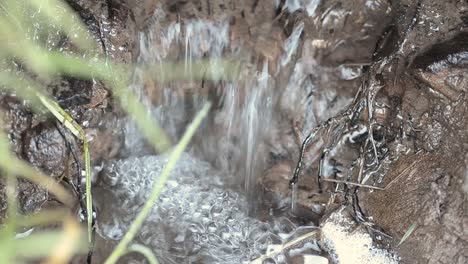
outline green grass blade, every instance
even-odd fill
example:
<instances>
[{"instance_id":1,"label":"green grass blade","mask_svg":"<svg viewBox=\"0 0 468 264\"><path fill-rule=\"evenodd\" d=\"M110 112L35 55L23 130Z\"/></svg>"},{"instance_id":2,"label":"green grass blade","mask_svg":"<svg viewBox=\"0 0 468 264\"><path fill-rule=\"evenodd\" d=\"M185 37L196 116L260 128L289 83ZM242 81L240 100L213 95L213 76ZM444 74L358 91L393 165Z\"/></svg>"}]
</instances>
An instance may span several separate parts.
<instances>
[{"instance_id":1,"label":"green grass blade","mask_svg":"<svg viewBox=\"0 0 468 264\"><path fill-rule=\"evenodd\" d=\"M7 0L0 3L2 4L2 8L6 14L7 17L11 19L14 24L16 29L22 31L24 30L23 26L25 25L25 17L24 13L25 9L24 1L12 0Z\"/></svg>"},{"instance_id":2,"label":"green grass blade","mask_svg":"<svg viewBox=\"0 0 468 264\"><path fill-rule=\"evenodd\" d=\"M62 237L53 250L49 255L45 263L57 264L62 263L69 263L73 255L74 255L78 252L82 253L81 252L90 245L86 243L86 239L81 239L85 237L85 233L81 230L80 225L75 219L71 218L65 218L63 222L63 233Z\"/></svg>"},{"instance_id":3,"label":"green grass blade","mask_svg":"<svg viewBox=\"0 0 468 264\"><path fill-rule=\"evenodd\" d=\"M4 71L0 71L0 84L7 90L13 94L17 95L22 99L28 101L30 106L35 112L40 113L41 102L35 94L36 93L42 91L42 90L38 85L27 78L20 78L13 75L15 74L6 70Z\"/></svg>"},{"instance_id":4,"label":"green grass blade","mask_svg":"<svg viewBox=\"0 0 468 264\"><path fill-rule=\"evenodd\" d=\"M38 93L37 95L46 108L66 127L77 137L81 140L83 144L83 148L85 164L85 187L87 219L88 241L91 245L92 240L93 210L92 200L91 183L91 162L87 139L84 131L78 123L65 111L55 102Z\"/></svg>"},{"instance_id":5,"label":"green grass blade","mask_svg":"<svg viewBox=\"0 0 468 264\"><path fill-rule=\"evenodd\" d=\"M145 137L155 150L162 152L167 150L171 147L171 142L169 138L165 132L153 119L148 111L130 89L126 87L121 84L116 84L114 91L118 96L123 107L130 115L139 128L143 135Z\"/></svg>"},{"instance_id":6,"label":"green grass blade","mask_svg":"<svg viewBox=\"0 0 468 264\"><path fill-rule=\"evenodd\" d=\"M399 246L404 243L415 230L417 227L417 223L415 223L411 225L405 233L404 235L397 246Z\"/></svg>"},{"instance_id":7,"label":"green grass blade","mask_svg":"<svg viewBox=\"0 0 468 264\"><path fill-rule=\"evenodd\" d=\"M82 21L69 6L62 1L56 0L31 0L27 1L36 8L47 18L46 21L54 24L64 32L79 48L88 50L95 50L96 46L91 37L90 37L86 28Z\"/></svg>"},{"instance_id":8,"label":"green grass blade","mask_svg":"<svg viewBox=\"0 0 468 264\"><path fill-rule=\"evenodd\" d=\"M129 113L144 135L156 150L162 152L168 149L171 145L170 139L161 127L151 117L146 109L133 92L129 89L127 85L129 78L129 74L125 74L124 68L117 65L113 65L102 60L97 60L92 63L81 58L66 57L58 53L50 53L49 60L55 65L55 69L61 73L80 78L92 79L96 78L104 81L107 86L112 88L114 92L122 103L124 109Z\"/></svg>"},{"instance_id":9,"label":"green grass blade","mask_svg":"<svg viewBox=\"0 0 468 264\"><path fill-rule=\"evenodd\" d=\"M80 138L84 135L84 132L78 124L55 102L38 93L37 92L37 96L45 107L67 128L77 137Z\"/></svg>"},{"instance_id":10,"label":"green grass blade","mask_svg":"<svg viewBox=\"0 0 468 264\"><path fill-rule=\"evenodd\" d=\"M147 260L149 263L150 264L159 264L159 263L156 257L153 253L149 248L139 244L133 244L129 246L127 252L126 250L126 254L133 252L139 253L143 255Z\"/></svg>"},{"instance_id":11,"label":"green grass blade","mask_svg":"<svg viewBox=\"0 0 468 264\"><path fill-rule=\"evenodd\" d=\"M85 180L86 203L87 217L87 218L88 241L90 245L92 244L93 228L93 204L91 186L92 188L91 175L91 166L90 155L87 140L85 135L82 140L83 140L84 155L85 163L85 175L86 173Z\"/></svg>"},{"instance_id":12,"label":"green grass blade","mask_svg":"<svg viewBox=\"0 0 468 264\"><path fill-rule=\"evenodd\" d=\"M16 175L11 175L7 174L6 180L7 182L6 186L7 202L7 216L8 214L7 222L8 228L11 228L12 232L13 234L16 228L17 220L16 221L17 215L17 203L16 199L17 195L17 180Z\"/></svg>"},{"instance_id":13,"label":"green grass blade","mask_svg":"<svg viewBox=\"0 0 468 264\"><path fill-rule=\"evenodd\" d=\"M108 258L105 263L108 264L114 264L126 251L128 246L133 239L156 202L160 196L161 192L170 176L171 171L175 166L177 161L187 146L199 125L200 125L203 119L207 114L210 108L211 104L207 103L197 115L185 132L178 144L174 148L170 154L168 161L159 178L155 183L148 199L144 206L133 222L128 231Z\"/></svg>"},{"instance_id":14,"label":"green grass blade","mask_svg":"<svg viewBox=\"0 0 468 264\"><path fill-rule=\"evenodd\" d=\"M164 63L162 66L157 64L149 64L141 66L143 72L158 82L165 82L179 80L216 80L223 79L232 80L237 78L241 69L240 60L233 58L220 58L218 59L203 59L192 61L192 69L189 74L186 70L184 63Z\"/></svg>"},{"instance_id":15,"label":"green grass blade","mask_svg":"<svg viewBox=\"0 0 468 264\"><path fill-rule=\"evenodd\" d=\"M66 233L62 231L46 231L48 232L34 233L27 237L22 239L17 239L13 242L14 241L4 241L0 242L0 248L3 248L4 244L2 243L12 243L14 246L14 251L17 257L30 259L35 258L41 258L46 257L52 255L54 250L57 246L63 239ZM74 253L87 253L87 246L86 239L79 239L77 244L75 248L73 249ZM81 237L85 237L83 234Z\"/></svg>"},{"instance_id":16,"label":"green grass blade","mask_svg":"<svg viewBox=\"0 0 468 264\"><path fill-rule=\"evenodd\" d=\"M64 209L54 209L52 210L42 210L39 212L33 215L29 216L19 216L17 219L17 226L20 227L32 227L42 225L47 225L53 223L57 223L62 222L64 218L68 216L70 214Z\"/></svg>"},{"instance_id":17,"label":"green grass blade","mask_svg":"<svg viewBox=\"0 0 468 264\"><path fill-rule=\"evenodd\" d=\"M17 179L15 175L7 174L6 180L6 184L7 206L7 219L6 226L0 236L9 237L14 237L16 229L17 223L17 203L16 199L17 195ZM8 244L7 248L1 248L6 251L4 254L0 254L0 260L2 260L2 263L12 263L13 258L14 256L12 250L12 246Z\"/></svg>"}]
</instances>

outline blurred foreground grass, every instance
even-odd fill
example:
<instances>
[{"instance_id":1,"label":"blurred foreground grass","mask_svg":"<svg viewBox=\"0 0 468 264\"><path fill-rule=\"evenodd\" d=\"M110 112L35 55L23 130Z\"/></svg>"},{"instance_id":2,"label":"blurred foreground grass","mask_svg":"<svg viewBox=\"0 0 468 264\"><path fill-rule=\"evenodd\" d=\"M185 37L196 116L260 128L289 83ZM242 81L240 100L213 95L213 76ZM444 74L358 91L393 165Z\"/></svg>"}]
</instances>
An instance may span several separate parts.
<instances>
[{"instance_id":1,"label":"blurred foreground grass","mask_svg":"<svg viewBox=\"0 0 468 264\"><path fill-rule=\"evenodd\" d=\"M99 55L97 41L91 36L76 14L61 0L3 0L0 4L0 86L4 91L15 95L33 110L39 113L45 109L49 111L83 143L86 177L86 209L87 232L83 230L70 211L44 211L32 216L19 216L17 209L17 177L22 177L45 188L68 208L72 206L74 199L62 185L33 168L27 163L16 158L9 148L9 141L5 132L0 132L0 167L6 183L7 202L8 206L7 219L0 231L0 263L20 263L29 259L42 258L48 263L67 263L73 255L87 252L91 244L93 215L90 174L90 159L85 134L79 125L49 97L42 83L65 76L102 81L119 100L122 106L131 116L151 145L160 152L168 150L171 146L169 138L148 113L137 97L128 87L133 65L116 64ZM210 107L208 102L195 118L178 144L173 148L167 165L155 185L149 199L120 243L105 263L114 263L125 253L132 251L142 253L152 264L157 262L151 250L139 245L132 244L132 240L159 196L177 160L184 150ZM206 76L206 74L216 72L209 68L213 65L224 67L233 76L222 76L227 79L236 75L239 68L233 61L222 60L214 64L205 61L195 62L190 78L196 79L207 78L217 79L221 76ZM165 81L184 78L183 64L168 64L155 70L150 64L145 68L157 80L163 77ZM48 39L58 30L76 46L77 51L66 54L47 47ZM25 227L48 226L59 223L61 227L48 231L37 231L24 238L15 237L19 229Z\"/></svg>"}]
</instances>

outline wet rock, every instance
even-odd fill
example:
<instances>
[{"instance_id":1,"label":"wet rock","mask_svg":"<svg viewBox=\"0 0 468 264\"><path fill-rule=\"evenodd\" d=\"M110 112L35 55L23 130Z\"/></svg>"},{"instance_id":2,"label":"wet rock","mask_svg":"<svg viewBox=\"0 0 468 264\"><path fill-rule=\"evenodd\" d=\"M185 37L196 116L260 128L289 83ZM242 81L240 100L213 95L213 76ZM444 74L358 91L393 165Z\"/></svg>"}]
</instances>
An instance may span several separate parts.
<instances>
[{"instance_id":1,"label":"wet rock","mask_svg":"<svg viewBox=\"0 0 468 264\"><path fill-rule=\"evenodd\" d=\"M131 62L138 51L135 43L137 38L136 33L137 26L134 19L142 19L141 15L136 17L132 12L137 10L132 10L124 1L101 1L79 0L67 0L68 4L77 12L84 21L90 31L100 46L100 52L107 57L111 58L115 61L120 62ZM133 7L136 1L131 1ZM153 12L148 10L146 12Z\"/></svg>"},{"instance_id":2,"label":"wet rock","mask_svg":"<svg viewBox=\"0 0 468 264\"><path fill-rule=\"evenodd\" d=\"M295 201L291 201L293 193L289 183L294 173L294 169L296 164L290 161L280 161L268 169L264 173L259 179L259 183L264 193L262 194L263 205L273 209L277 209L287 207L291 207L291 203L294 203L294 210L291 212L296 216L316 223L321 215L326 209L326 205L330 198L329 194L317 195L318 191L316 179L313 175L307 174L301 177L297 185L297 196Z\"/></svg>"},{"instance_id":3,"label":"wet rock","mask_svg":"<svg viewBox=\"0 0 468 264\"><path fill-rule=\"evenodd\" d=\"M48 192L44 189L36 185L25 180L18 180L18 199L20 206L20 212L24 215L30 215L40 210L42 206L46 203L49 197Z\"/></svg>"},{"instance_id":4,"label":"wet rock","mask_svg":"<svg viewBox=\"0 0 468 264\"><path fill-rule=\"evenodd\" d=\"M314 39L325 39L328 43L326 48L319 51L319 61L325 65L332 65L337 66L344 63L364 63L372 61L373 54L373 50L380 37L393 18L393 9L389 1L383 1L363 0L361 1L323 1L318 7L311 19L313 21L311 26L307 28L306 35Z\"/></svg>"},{"instance_id":5,"label":"wet rock","mask_svg":"<svg viewBox=\"0 0 468 264\"><path fill-rule=\"evenodd\" d=\"M439 43L430 48L429 50L417 57L414 62L415 74L418 79L429 87L433 93L444 96L453 102L458 100L461 93L467 91L468 83L468 48L464 45L468 40L468 33L462 33L444 42Z\"/></svg>"},{"instance_id":6,"label":"wet rock","mask_svg":"<svg viewBox=\"0 0 468 264\"><path fill-rule=\"evenodd\" d=\"M260 54L260 61L264 61L265 58L268 61L270 72L276 72L278 69L280 55L282 54L283 48L282 50L283 40L284 37L281 31L272 31L272 29L265 29L267 30L262 30L262 34L252 37L255 41L255 45L254 50L257 54ZM268 31L270 33L264 33Z\"/></svg>"},{"instance_id":7,"label":"wet rock","mask_svg":"<svg viewBox=\"0 0 468 264\"><path fill-rule=\"evenodd\" d=\"M18 205L18 213L22 215L29 215L38 212L47 201L49 197L47 191L30 182L23 179L19 179L17 183L17 189L18 193L17 197ZM7 199L5 189L5 179L2 174L0 177L0 224L4 224L6 220L7 207L6 200Z\"/></svg>"},{"instance_id":8,"label":"wet rock","mask_svg":"<svg viewBox=\"0 0 468 264\"><path fill-rule=\"evenodd\" d=\"M289 161L285 161L275 164L274 166L268 169L263 177L261 177L262 185L267 191L275 193L282 195L281 200L287 199L290 192L289 181L293 173L294 167L293 162Z\"/></svg>"},{"instance_id":9,"label":"wet rock","mask_svg":"<svg viewBox=\"0 0 468 264\"><path fill-rule=\"evenodd\" d=\"M48 89L55 97L60 106L65 109L72 109L78 106L87 104L90 102L92 89L89 88L92 87L92 81L75 79L76 78L61 78L63 79L56 80L48 85Z\"/></svg>"},{"instance_id":10,"label":"wet rock","mask_svg":"<svg viewBox=\"0 0 468 264\"><path fill-rule=\"evenodd\" d=\"M102 162L115 159L121 155L125 155L126 150L124 148L124 131L117 127L122 123L118 122L114 116L106 116L103 123L101 127L95 128L86 129L85 132L88 138L89 142L89 148L90 154L93 160L93 164L99 165Z\"/></svg>"},{"instance_id":11,"label":"wet rock","mask_svg":"<svg viewBox=\"0 0 468 264\"><path fill-rule=\"evenodd\" d=\"M9 135L11 149L17 156L22 156L24 146L24 135L29 130L31 125L38 122L37 116L33 115L30 110L15 97L13 96L3 95L0 97L1 119L0 124L3 132ZM47 201L48 197L47 191L25 180L21 179L18 182L18 198L19 213L24 214L29 214L39 211L42 205ZM5 188L5 179L4 175L0 175L0 223L4 223L7 210ZM58 157L59 161L62 157Z\"/></svg>"},{"instance_id":12,"label":"wet rock","mask_svg":"<svg viewBox=\"0 0 468 264\"><path fill-rule=\"evenodd\" d=\"M10 139L11 147L12 151L18 155L21 154L23 142L22 141L22 135L26 130L30 128L34 120L33 115L28 109L19 102L18 98L11 96L4 95L0 97L1 117L0 115L1 120L0 124L2 130L10 135Z\"/></svg>"},{"instance_id":13,"label":"wet rock","mask_svg":"<svg viewBox=\"0 0 468 264\"><path fill-rule=\"evenodd\" d=\"M397 42L409 37L399 52L395 63L388 63L378 78L385 94L378 103L376 118L380 129L375 133L378 143L377 157L381 158L391 156L384 160L386 172L394 179L404 171L402 167L419 157L414 155L421 149L415 145L423 145L426 151L437 151L448 147L444 137L448 131L444 122L432 116L445 111L443 106L429 113L430 107L439 102L428 96L416 84L412 76L401 76L414 59L435 43L454 34L449 32L461 25L458 16L450 17L451 12L459 13L452 3L445 5L432 1L424 1L421 16L413 31L406 36L406 28L411 22L417 6L414 1L356 1L349 2L327 1L314 6L314 12L309 12L305 6L292 7L292 3L303 3L311 1L284 1L283 6L272 8L273 4L255 4L248 1L238 5L230 3L226 8L220 6L227 1L202 1L190 3L178 2L161 7L168 12L167 21L176 21L174 14L181 14L181 20L201 17L205 27L214 21L218 21L221 10L232 16L226 20L233 29L228 38L235 41L234 48L257 49L252 52L253 62L258 57L268 58L268 61L278 61L278 44L268 35L278 27L283 31L278 40L292 38L294 30L304 20L304 33L299 34L297 49L285 69L284 80L277 80L277 87L283 90L280 116L289 122L295 118L301 123L301 130L305 135L314 126L334 115L347 104L354 93L359 81L359 69L366 71L366 67L374 57L375 46L380 46L394 52ZM418 184L401 186L394 196L376 196L375 209L366 198L364 203L382 224L400 235L403 231L403 219L389 214L382 216L383 204L398 210L394 203L402 203L406 214L418 206L417 200L423 195L425 189L418 190L419 194L412 196L412 186L428 186L421 182L429 171L421 169L407 178ZM286 183L292 166L281 164L268 170L264 177L266 188L282 194L288 192ZM277 152L287 159L297 158L297 150L287 142L284 147L277 147ZM236 147L240 138L248 138L243 129L239 129L238 123L232 122ZM335 159L347 167L357 155L349 156L338 154ZM379 175L372 177L375 183L381 183L385 170L369 171ZM315 183L311 182L299 196L304 198L314 190ZM216 157L233 159L235 151L221 154L215 151ZM208 45L204 42L194 48L202 50L199 54L207 55ZM310 162L307 175L316 175L316 163ZM440 206L446 198L442 195L438 198L432 197L426 205L436 200ZM463 83L452 75L446 86ZM440 183L440 188L433 187L434 192L446 193L441 189L450 187L445 183ZM388 31L389 39L384 38L383 43L378 43L383 31ZM453 129L458 118L451 116L448 123ZM167 58L181 59L183 52L176 53ZM427 78L432 83L446 73ZM226 112L217 119L229 118L233 112ZM245 102L249 94L243 93L243 99L234 103ZM278 18L272 25L267 24L276 14ZM334 79L349 79L347 83L335 82ZM275 76L275 68L269 68L270 76ZM420 259L422 255L415 254L411 260ZM282 56L292 50L284 48ZM408 204L401 200L407 195ZM346 72L350 67L354 67L352 73ZM318 159L311 154L308 160ZM258 48L268 46L266 52ZM320 153L320 147L312 153ZM283 140L281 136L270 137ZM209 142L211 148L217 143ZM188 47L182 44L179 50ZM369 121L369 116L361 118ZM281 128L290 128L284 124ZM390 20L395 25L389 26ZM323 64L329 65L324 70ZM428 112L429 118L423 116ZM244 40L246 45L239 44ZM436 177L431 174L430 179Z\"/></svg>"},{"instance_id":14,"label":"wet rock","mask_svg":"<svg viewBox=\"0 0 468 264\"><path fill-rule=\"evenodd\" d=\"M65 140L56 128L44 125L39 125L32 130L27 132L24 136L24 145L23 154L26 160L30 162L34 166L41 170L45 173L54 177L62 175L67 165L66 163L68 159L68 152Z\"/></svg>"},{"instance_id":15,"label":"wet rock","mask_svg":"<svg viewBox=\"0 0 468 264\"><path fill-rule=\"evenodd\" d=\"M132 15L134 18L138 29L140 30L147 24L147 20L151 18L152 15L158 4L159 4L163 1L157 0L137 0L135 1L131 0L128 0L124 1L132 11ZM178 0L174 5L177 6L177 5ZM118 2L116 1L111 1L114 2Z\"/></svg>"}]
</instances>

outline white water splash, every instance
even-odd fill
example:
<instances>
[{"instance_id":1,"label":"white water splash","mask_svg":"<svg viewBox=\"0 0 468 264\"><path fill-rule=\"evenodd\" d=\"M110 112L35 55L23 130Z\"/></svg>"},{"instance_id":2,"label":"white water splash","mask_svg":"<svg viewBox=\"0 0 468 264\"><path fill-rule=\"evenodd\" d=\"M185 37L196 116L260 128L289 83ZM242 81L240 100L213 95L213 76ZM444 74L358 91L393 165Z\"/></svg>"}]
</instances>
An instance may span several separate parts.
<instances>
[{"instance_id":1,"label":"white water splash","mask_svg":"<svg viewBox=\"0 0 468 264\"><path fill-rule=\"evenodd\" d=\"M170 179L151 213L138 233L136 240L154 249L163 263L237 263L255 258L265 253L268 245L285 243L299 234L308 231L307 227L299 228L289 220L280 218L271 223L263 222L248 216L243 210L247 205L246 197L230 190L228 186L223 185L222 176L207 163L184 153L172 173ZM120 240L148 198L152 187L167 162L167 155L161 156L149 156L118 161L108 166L102 176L102 181L94 196L100 209L101 219L98 223L97 232L106 239ZM293 246L294 254L302 252L319 253L320 249L312 244L305 248Z\"/></svg>"},{"instance_id":2,"label":"white water splash","mask_svg":"<svg viewBox=\"0 0 468 264\"><path fill-rule=\"evenodd\" d=\"M282 67L283 67L291 61L291 57L296 53L299 43L300 37L303 31L304 27L304 23L300 21L300 23L296 25L290 37L285 41L283 50L285 51L281 58L280 63Z\"/></svg>"},{"instance_id":3,"label":"white water splash","mask_svg":"<svg viewBox=\"0 0 468 264\"><path fill-rule=\"evenodd\" d=\"M298 10L304 10L306 11L308 16L314 16L317 9L320 3L320 0L286 0L284 7L286 9L290 12L292 13Z\"/></svg>"},{"instance_id":4,"label":"white water splash","mask_svg":"<svg viewBox=\"0 0 468 264\"><path fill-rule=\"evenodd\" d=\"M324 223L322 227L322 241L326 250L328 251L334 263L341 264L395 264L399 263L398 257L386 250L378 248L373 245L373 241L370 235L362 228L357 228L350 218L346 216L346 212L339 210L331 214L329 217Z\"/></svg>"}]
</instances>

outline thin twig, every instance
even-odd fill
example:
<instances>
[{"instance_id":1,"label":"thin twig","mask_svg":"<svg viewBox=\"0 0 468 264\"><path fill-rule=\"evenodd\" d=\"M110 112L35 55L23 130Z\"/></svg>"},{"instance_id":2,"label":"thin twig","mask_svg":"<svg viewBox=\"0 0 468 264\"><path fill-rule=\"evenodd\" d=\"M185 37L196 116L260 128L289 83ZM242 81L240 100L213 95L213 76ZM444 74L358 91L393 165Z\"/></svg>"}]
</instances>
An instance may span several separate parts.
<instances>
[{"instance_id":1,"label":"thin twig","mask_svg":"<svg viewBox=\"0 0 468 264\"><path fill-rule=\"evenodd\" d=\"M386 190L390 188L392 184L393 184L404 175L405 175L407 171L411 169L415 164L419 162L423 159L429 155L423 155L418 159L416 160L402 171L399 175L392 180L391 181L390 183L386 185L383 189Z\"/></svg>"},{"instance_id":2,"label":"thin twig","mask_svg":"<svg viewBox=\"0 0 468 264\"><path fill-rule=\"evenodd\" d=\"M321 127L319 126L314 129L306 138L303 142L302 146L301 146L299 158L296 166L294 172L293 177L290 181L290 186L292 186L298 182L300 173L302 169L304 156L305 154L305 150L310 142L315 136Z\"/></svg>"},{"instance_id":3,"label":"thin twig","mask_svg":"<svg viewBox=\"0 0 468 264\"><path fill-rule=\"evenodd\" d=\"M63 129L61 124L59 121L56 125L58 131L62 136L64 139L74 161L75 167L77 174L76 182L73 181L73 178L68 179L64 179L64 181L70 185L74 191L78 199L82 212L86 212L85 194L83 192L81 184L81 176L82 178L81 171L81 167L76 150L71 138L70 137L66 130Z\"/></svg>"},{"instance_id":4,"label":"thin twig","mask_svg":"<svg viewBox=\"0 0 468 264\"><path fill-rule=\"evenodd\" d=\"M318 132L322 129L328 127L333 123L337 123L341 121L341 119L347 117L349 111L347 110L346 110L339 116L334 117L327 120L326 122L322 123L314 128L309 134L303 142L301 147L300 152L299 158L295 168L293 176L291 179L289 183L290 187L291 187L298 182L301 171L304 164L304 160L305 152L307 148L310 143L315 137Z\"/></svg>"},{"instance_id":5,"label":"thin twig","mask_svg":"<svg viewBox=\"0 0 468 264\"><path fill-rule=\"evenodd\" d=\"M370 185L361 184L347 181L341 180L332 179L328 178L322 177L322 181L332 182L339 183L356 186L361 187L369 188L371 189L384 190L384 188L374 186Z\"/></svg>"},{"instance_id":6,"label":"thin twig","mask_svg":"<svg viewBox=\"0 0 468 264\"><path fill-rule=\"evenodd\" d=\"M129 253L134 252L142 254L150 264L157 264L159 263L156 257L151 250L151 249L145 246L138 244L133 244L129 246L127 252L125 253Z\"/></svg>"},{"instance_id":7,"label":"thin twig","mask_svg":"<svg viewBox=\"0 0 468 264\"><path fill-rule=\"evenodd\" d=\"M89 151L88 144L85 132L77 122L65 111L54 101L39 93L37 95L44 106L66 127L77 137L80 138L83 144L83 148L85 165L85 182L86 208L86 214L88 230L88 241L91 246L93 239L93 232L94 221L93 216L93 208L91 188L91 164ZM81 177L81 170L80 172L79 172Z\"/></svg>"},{"instance_id":8,"label":"thin twig","mask_svg":"<svg viewBox=\"0 0 468 264\"><path fill-rule=\"evenodd\" d=\"M297 244L298 243L303 241L309 238L317 235L317 231L313 231L303 235L284 244L280 245L276 248L270 251L258 258L250 262L249 264L259 264L263 263L264 260L274 256L280 253L285 249L287 249Z\"/></svg>"}]
</instances>

